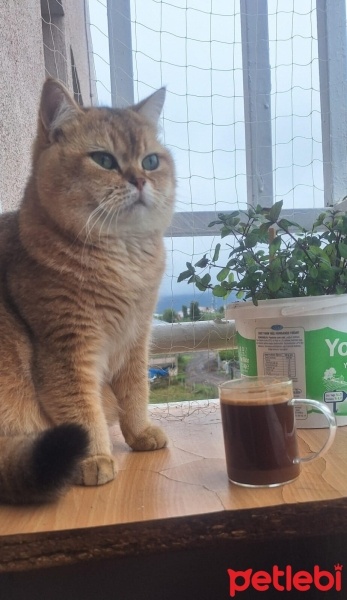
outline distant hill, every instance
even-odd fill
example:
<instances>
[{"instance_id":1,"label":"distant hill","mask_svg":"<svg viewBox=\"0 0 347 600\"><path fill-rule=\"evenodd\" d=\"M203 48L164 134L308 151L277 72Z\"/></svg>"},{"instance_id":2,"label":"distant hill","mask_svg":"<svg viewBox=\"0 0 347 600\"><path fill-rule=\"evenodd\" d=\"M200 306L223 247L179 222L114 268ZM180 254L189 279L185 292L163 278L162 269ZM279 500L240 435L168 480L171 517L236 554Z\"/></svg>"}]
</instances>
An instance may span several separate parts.
<instances>
[{"instance_id":1,"label":"distant hill","mask_svg":"<svg viewBox=\"0 0 347 600\"><path fill-rule=\"evenodd\" d=\"M164 296L160 297L156 308L155 313L160 314L167 308L172 308L177 312L182 310L183 304L189 308L191 301L198 302L200 307L208 307L217 309L224 305L225 301L212 295L210 292L195 292L196 293ZM227 303L233 302L236 296L232 294L227 298Z\"/></svg>"}]
</instances>

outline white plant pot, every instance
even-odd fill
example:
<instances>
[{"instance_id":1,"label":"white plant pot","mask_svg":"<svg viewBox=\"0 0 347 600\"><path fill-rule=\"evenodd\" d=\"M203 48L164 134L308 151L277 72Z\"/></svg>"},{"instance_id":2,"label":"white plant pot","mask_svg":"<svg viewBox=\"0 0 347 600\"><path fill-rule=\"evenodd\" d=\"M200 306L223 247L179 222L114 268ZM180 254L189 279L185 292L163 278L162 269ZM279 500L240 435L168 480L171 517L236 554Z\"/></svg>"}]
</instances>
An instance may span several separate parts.
<instances>
[{"instance_id":1,"label":"white plant pot","mask_svg":"<svg viewBox=\"0 0 347 600\"><path fill-rule=\"evenodd\" d=\"M340 295L271 300L260 301L258 306L254 306L252 302L238 302L227 306L226 319L235 320L237 333L241 375L253 376L257 375L288 376L293 380L294 397L315 399L327 403L335 414L338 425L347 425L347 294ZM310 412L303 406L299 406L296 415L297 427L326 427L326 422L323 416L315 412Z\"/></svg>"}]
</instances>

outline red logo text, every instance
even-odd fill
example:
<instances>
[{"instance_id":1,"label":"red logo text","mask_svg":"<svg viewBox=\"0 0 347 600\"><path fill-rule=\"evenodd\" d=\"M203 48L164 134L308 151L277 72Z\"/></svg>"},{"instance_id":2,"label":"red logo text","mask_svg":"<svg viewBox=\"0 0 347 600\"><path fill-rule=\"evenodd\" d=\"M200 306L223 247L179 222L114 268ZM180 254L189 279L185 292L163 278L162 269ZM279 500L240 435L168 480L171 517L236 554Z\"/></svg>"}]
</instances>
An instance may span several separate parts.
<instances>
[{"instance_id":1,"label":"red logo text","mask_svg":"<svg viewBox=\"0 0 347 600\"><path fill-rule=\"evenodd\" d=\"M273 565L272 573L264 570L254 571L250 568L244 571L236 571L232 569L227 570L229 576L230 588L230 595L233 599L237 593L252 588L257 591L262 592L269 590L271 587L279 591L287 591L296 590L304 592L314 588L320 591L325 592L334 589L341 592L342 586L342 565L336 564L333 572L323 569L318 565L314 565L313 572L302 570L293 573L292 566L288 565L281 570L277 565Z\"/></svg>"}]
</instances>

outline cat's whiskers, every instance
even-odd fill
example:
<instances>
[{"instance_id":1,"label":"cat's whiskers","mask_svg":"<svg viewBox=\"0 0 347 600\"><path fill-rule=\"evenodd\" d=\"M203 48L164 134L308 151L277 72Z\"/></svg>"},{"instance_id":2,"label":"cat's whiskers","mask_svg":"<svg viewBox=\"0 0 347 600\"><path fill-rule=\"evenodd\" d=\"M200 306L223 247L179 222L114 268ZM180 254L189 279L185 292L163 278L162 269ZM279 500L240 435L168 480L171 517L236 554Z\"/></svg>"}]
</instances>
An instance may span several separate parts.
<instances>
[{"instance_id":1,"label":"cat's whiskers","mask_svg":"<svg viewBox=\"0 0 347 600\"><path fill-rule=\"evenodd\" d=\"M108 245L108 243L110 238L109 233L109 231L112 224L113 226L113 220L115 216L116 218L115 224L113 228L113 229L117 231L117 227L118 217L121 211L121 207L116 205L115 206L111 216L108 226L106 240Z\"/></svg>"},{"instance_id":2,"label":"cat's whiskers","mask_svg":"<svg viewBox=\"0 0 347 600\"><path fill-rule=\"evenodd\" d=\"M104 209L102 205L99 205L96 209L95 208L91 214L90 214L86 223L82 229L79 235L85 230L85 242L88 242L91 236L91 234L92 230L97 222L100 218L101 215L99 213L103 214L102 213ZM97 217L96 221L94 222L92 220Z\"/></svg>"},{"instance_id":3,"label":"cat's whiskers","mask_svg":"<svg viewBox=\"0 0 347 600\"><path fill-rule=\"evenodd\" d=\"M109 239L109 231L112 224L114 231L117 231L119 215L127 208L126 203L129 198L130 194L128 188L122 188L122 194L118 193L117 203L115 203L115 210L113 210L112 214L107 230L107 234L106 238ZM117 220L113 223L114 216Z\"/></svg>"},{"instance_id":4,"label":"cat's whiskers","mask_svg":"<svg viewBox=\"0 0 347 600\"><path fill-rule=\"evenodd\" d=\"M105 208L101 203L91 214L88 218L86 223L82 229L78 237L85 231L84 250L88 243L92 243L92 239L91 235L94 228L98 222L101 218L105 210Z\"/></svg>"},{"instance_id":5,"label":"cat's whiskers","mask_svg":"<svg viewBox=\"0 0 347 600\"><path fill-rule=\"evenodd\" d=\"M112 218L111 216L113 212L115 204L114 202L114 198L110 197L106 203L104 203L104 210L101 216L101 219L103 216L102 223L101 221L99 225L98 238L99 246L102 245L102 238L104 238L104 229L106 222ZM107 239L107 234L106 236L106 241Z\"/></svg>"},{"instance_id":6,"label":"cat's whiskers","mask_svg":"<svg viewBox=\"0 0 347 600\"><path fill-rule=\"evenodd\" d=\"M103 233L103 229L108 219L109 221L113 218L109 216L111 215L113 211L108 210L106 211L105 212L105 216L99 228L99 244L100 246L102 242L101 238L104 237ZM108 230L107 228L106 242L108 245ZM112 208L112 204L110 204L110 208Z\"/></svg>"},{"instance_id":7,"label":"cat's whiskers","mask_svg":"<svg viewBox=\"0 0 347 600\"><path fill-rule=\"evenodd\" d=\"M108 188L112 193L108 195L107 200L104 200L102 204L105 208L105 210L100 217L105 216L99 228L99 246L101 243L101 237L105 237L107 245L108 245L110 237L110 228L115 215L116 215L118 219L118 215L121 211L121 204L124 194L124 190L116 188ZM108 224L107 228L106 237L104 234L104 227L107 221L108 219Z\"/></svg>"},{"instance_id":8,"label":"cat's whiskers","mask_svg":"<svg viewBox=\"0 0 347 600\"><path fill-rule=\"evenodd\" d=\"M113 197L105 197L98 206L91 214L88 218L87 222L81 232L86 228L87 239L91 237L91 233L105 213L107 213L109 208L111 208L113 201ZM98 218L92 222L95 217Z\"/></svg>"},{"instance_id":9,"label":"cat's whiskers","mask_svg":"<svg viewBox=\"0 0 347 600\"><path fill-rule=\"evenodd\" d=\"M113 231L117 231L118 225L118 220L120 215L125 212L125 211L127 207L124 203L125 198L123 197L128 195L123 193L122 195L121 202L118 201L112 213L111 219L110 219L107 232L107 242L110 238L109 233L111 225L113 230ZM114 220L115 216L116 218L114 222Z\"/></svg>"},{"instance_id":10,"label":"cat's whiskers","mask_svg":"<svg viewBox=\"0 0 347 600\"><path fill-rule=\"evenodd\" d=\"M106 206L109 202L110 198L106 198L108 199L102 201L92 212L89 216L85 224L77 235L76 240L82 238L82 234L85 232L84 236L84 240L81 258L83 262L83 259L86 248L89 242L92 246L93 244L91 235L94 228L102 217L106 210Z\"/></svg>"}]
</instances>

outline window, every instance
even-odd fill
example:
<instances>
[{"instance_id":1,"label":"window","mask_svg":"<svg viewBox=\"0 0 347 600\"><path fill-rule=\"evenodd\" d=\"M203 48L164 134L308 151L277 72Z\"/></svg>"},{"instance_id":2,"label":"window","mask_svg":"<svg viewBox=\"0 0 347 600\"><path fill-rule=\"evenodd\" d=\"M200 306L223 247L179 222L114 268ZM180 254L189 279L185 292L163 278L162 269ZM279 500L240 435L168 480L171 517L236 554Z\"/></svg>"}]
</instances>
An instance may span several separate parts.
<instances>
[{"instance_id":1,"label":"window","mask_svg":"<svg viewBox=\"0 0 347 600\"><path fill-rule=\"evenodd\" d=\"M77 70L72 49L70 48L71 69L72 75L72 79L74 98L77 103L82 106L83 104L82 96Z\"/></svg>"},{"instance_id":2,"label":"window","mask_svg":"<svg viewBox=\"0 0 347 600\"><path fill-rule=\"evenodd\" d=\"M216 242L207 226L219 211L243 208L249 203L267 206L282 198L288 217L309 226L323 206L330 206L343 201L347 188L346 140L347 136L346 95L346 0L290 0L284 4L276 0L232 0L225 2L210 0L108 0L108 26L105 7L104 26L92 18L92 24L110 35L109 55L110 81L102 88L109 86L109 101L123 105L136 101L162 85L167 85L167 97L163 117L163 138L174 154L178 172L177 211L166 239L168 254L167 270L161 289L161 297L166 299L167 307L177 310L176 297L186 293L202 305L212 303L212 298L176 282L177 276L185 267L185 261L195 262ZM166 349L174 342L174 326L169 325ZM190 348L197 347L194 338L201 324L195 323ZM89 0L97 4L100 15L100 0Z\"/></svg>"}]
</instances>

